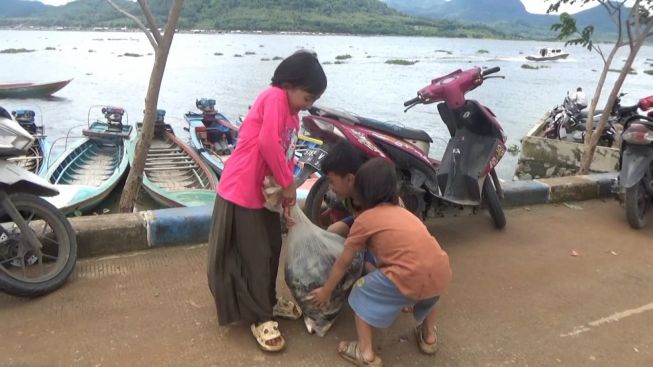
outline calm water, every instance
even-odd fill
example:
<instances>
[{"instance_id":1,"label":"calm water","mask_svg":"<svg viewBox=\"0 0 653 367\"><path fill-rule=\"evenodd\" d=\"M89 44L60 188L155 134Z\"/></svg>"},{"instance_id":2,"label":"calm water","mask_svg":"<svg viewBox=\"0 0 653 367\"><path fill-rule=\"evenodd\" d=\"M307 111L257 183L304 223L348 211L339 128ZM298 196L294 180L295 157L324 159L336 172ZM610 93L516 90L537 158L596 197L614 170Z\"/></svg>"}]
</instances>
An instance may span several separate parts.
<instances>
[{"instance_id":1,"label":"calm water","mask_svg":"<svg viewBox=\"0 0 653 367\"><path fill-rule=\"evenodd\" d=\"M501 66L505 80L492 79L468 95L491 108L499 118L511 144L518 144L521 137L549 108L562 101L567 91L583 86L590 98L603 63L598 56L579 47L566 48L572 54L568 60L544 64L549 68L537 70L521 69L526 54L534 53L538 46L555 46L539 42L433 38L235 34L177 34L174 39L159 99L159 108L167 109L167 121L174 126L178 135L185 136L183 114L194 109L194 99L204 97L215 98L220 109L230 117L244 115L258 93L267 86L278 61L262 61L261 58L285 57L300 47L315 50L322 62L335 61L336 56L346 54L353 56L343 64L325 65L329 86L319 104L348 110L367 117L400 122L407 126L426 130L435 140L430 154L438 158L444 150L448 134L438 115L435 105L417 107L404 114L402 102L411 98L432 79L457 69L475 66ZM36 49L32 53L0 54L0 83L15 81L50 81L74 78L53 100L0 100L0 104L8 109L33 108L41 115L51 141L64 136L71 130L71 135L79 136L82 125L86 124L89 107L93 105L117 105L127 109L130 122L140 121L153 60L151 45L142 33L11 31L0 31L0 49L11 48ZM644 46L635 65L638 75L629 76L623 90L628 93L623 103L634 103L639 98L653 93L650 87L653 77L641 72L650 68L648 58L653 58L653 48ZM512 179L516 157L507 155L499 165L500 177ZM419 60L417 64L410 66L388 65L384 61L395 58ZM55 143L53 154L63 151L65 140ZM127 52L140 54L144 57L118 57ZM616 67L621 66L626 56L619 56ZM610 73L609 82L616 80L617 73ZM46 47L57 48L50 52Z\"/></svg>"}]
</instances>

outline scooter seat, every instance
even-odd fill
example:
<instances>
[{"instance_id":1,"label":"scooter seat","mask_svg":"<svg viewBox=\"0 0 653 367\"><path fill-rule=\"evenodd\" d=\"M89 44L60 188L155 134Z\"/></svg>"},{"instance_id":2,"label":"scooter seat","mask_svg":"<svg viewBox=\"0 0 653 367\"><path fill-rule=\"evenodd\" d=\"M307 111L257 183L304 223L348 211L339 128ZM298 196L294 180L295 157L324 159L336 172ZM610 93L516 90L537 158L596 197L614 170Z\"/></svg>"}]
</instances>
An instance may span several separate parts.
<instances>
[{"instance_id":1,"label":"scooter seat","mask_svg":"<svg viewBox=\"0 0 653 367\"><path fill-rule=\"evenodd\" d=\"M432 142L430 135L426 132L422 130L403 127L395 123L384 122L365 117L357 116L358 122L359 124L368 128L386 133L393 136L411 140Z\"/></svg>"}]
</instances>

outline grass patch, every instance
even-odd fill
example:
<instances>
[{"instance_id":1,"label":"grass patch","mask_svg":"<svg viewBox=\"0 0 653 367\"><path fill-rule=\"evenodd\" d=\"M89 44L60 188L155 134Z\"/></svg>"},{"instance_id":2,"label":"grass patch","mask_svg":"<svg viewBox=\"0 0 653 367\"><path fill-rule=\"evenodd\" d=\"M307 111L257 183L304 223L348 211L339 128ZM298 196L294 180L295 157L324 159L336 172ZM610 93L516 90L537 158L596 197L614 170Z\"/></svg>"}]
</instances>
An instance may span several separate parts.
<instances>
[{"instance_id":1,"label":"grass patch","mask_svg":"<svg viewBox=\"0 0 653 367\"><path fill-rule=\"evenodd\" d=\"M477 54L487 54L490 52L487 50L483 49L479 49L477 52Z\"/></svg>"},{"instance_id":2,"label":"grass patch","mask_svg":"<svg viewBox=\"0 0 653 367\"><path fill-rule=\"evenodd\" d=\"M653 70L645 70L644 73L649 75L653 75Z\"/></svg>"},{"instance_id":3,"label":"grass patch","mask_svg":"<svg viewBox=\"0 0 653 367\"><path fill-rule=\"evenodd\" d=\"M334 64L338 65L342 64L346 64L346 62L339 60L337 61L335 61Z\"/></svg>"},{"instance_id":4,"label":"grass patch","mask_svg":"<svg viewBox=\"0 0 653 367\"><path fill-rule=\"evenodd\" d=\"M233 56L238 58L243 57L241 54L236 54Z\"/></svg>"},{"instance_id":5,"label":"grass patch","mask_svg":"<svg viewBox=\"0 0 653 367\"><path fill-rule=\"evenodd\" d=\"M386 60L385 62L386 64L399 65L413 65L420 61L416 60L413 60L396 59L392 59L390 60Z\"/></svg>"},{"instance_id":6,"label":"grass patch","mask_svg":"<svg viewBox=\"0 0 653 367\"><path fill-rule=\"evenodd\" d=\"M329 65L334 64L330 61L326 61L321 64L323 65Z\"/></svg>"},{"instance_id":7,"label":"grass patch","mask_svg":"<svg viewBox=\"0 0 653 367\"><path fill-rule=\"evenodd\" d=\"M283 60L283 58L278 56L275 56L272 60L276 61L279 60Z\"/></svg>"},{"instance_id":8,"label":"grass patch","mask_svg":"<svg viewBox=\"0 0 653 367\"><path fill-rule=\"evenodd\" d=\"M547 65L538 65L522 64L521 67L523 69L531 70L535 70L549 68L549 66Z\"/></svg>"},{"instance_id":9,"label":"grass patch","mask_svg":"<svg viewBox=\"0 0 653 367\"><path fill-rule=\"evenodd\" d=\"M33 52L36 50L30 49L21 48L19 49L13 48L9 48L0 51L0 54L9 54L24 53Z\"/></svg>"},{"instance_id":10,"label":"grass patch","mask_svg":"<svg viewBox=\"0 0 653 367\"><path fill-rule=\"evenodd\" d=\"M268 58L261 58L261 61L270 61L270 59Z\"/></svg>"},{"instance_id":11,"label":"grass patch","mask_svg":"<svg viewBox=\"0 0 653 367\"><path fill-rule=\"evenodd\" d=\"M217 52L215 52L214 55L217 56L223 56L223 53Z\"/></svg>"},{"instance_id":12,"label":"grass patch","mask_svg":"<svg viewBox=\"0 0 653 367\"><path fill-rule=\"evenodd\" d=\"M255 55L256 53L251 51L247 51L246 53L245 51L245 55Z\"/></svg>"},{"instance_id":13,"label":"grass patch","mask_svg":"<svg viewBox=\"0 0 653 367\"><path fill-rule=\"evenodd\" d=\"M143 55L135 53L130 53L128 52L123 54L125 55L123 56L128 57L142 57Z\"/></svg>"},{"instance_id":14,"label":"grass patch","mask_svg":"<svg viewBox=\"0 0 653 367\"><path fill-rule=\"evenodd\" d=\"M57 49L54 47L46 47L45 50L49 51L53 51Z\"/></svg>"},{"instance_id":15,"label":"grass patch","mask_svg":"<svg viewBox=\"0 0 653 367\"><path fill-rule=\"evenodd\" d=\"M340 55L336 56L335 60L342 60L351 59L352 57L352 56L348 54L343 54L345 55Z\"/></svg>"},{"instance_id":16,"label":"grass patch","mask_svg":"<svg viewBox=\"0 0 653 367\"><path fill-rule=\"evenodd\" d=\"M91 53L97 52L95 50L91 49L89 49L88 52Z\"/></svg>"},{"instance_id":17,"label":"grass patch","mask_svg":"<svg viewBox=\"0 0 653 367\"><path fill-rule=\"evenodd\" d=\"M637 72L632 68L630 68L630 70L628 72L629 75L637 75ZM607 71L612 72L622 73L622 69L610 69Z\"/></svg>"}]
</instances>

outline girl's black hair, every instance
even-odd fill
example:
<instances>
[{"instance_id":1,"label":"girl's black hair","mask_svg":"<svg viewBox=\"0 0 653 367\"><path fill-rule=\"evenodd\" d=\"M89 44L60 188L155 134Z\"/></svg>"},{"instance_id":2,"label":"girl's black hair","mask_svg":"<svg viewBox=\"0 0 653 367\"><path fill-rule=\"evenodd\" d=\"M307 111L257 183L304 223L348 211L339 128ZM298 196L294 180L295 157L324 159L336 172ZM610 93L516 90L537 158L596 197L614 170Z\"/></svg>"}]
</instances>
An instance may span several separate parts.
<instances>
[{"instance_id":1,"label":"girl's black hair","mask_svg":"<svg viewBox=\"0 0 653 367\"><path fill-rule=\"evenodd\" d=\"M278 87L297 87L316 96L320 96L327 87L327 81L326 76L315 54L307 51L299 51L285 59L278 65L271 80L272 85Z\"/></svg>"},{"instance_id":2,"label":"girl's black hair","mask_svg":"<svg viewBox=\"0 0 653 367\"><path fill-rule=\"evenodd\" d=\"M354 186L355 199L363 211L384 203L388 203L398 205L397 180L395 169L395 165L389 160L382 158L373 158L362 165L356 175Z\"/></svg>"}]
</instances>

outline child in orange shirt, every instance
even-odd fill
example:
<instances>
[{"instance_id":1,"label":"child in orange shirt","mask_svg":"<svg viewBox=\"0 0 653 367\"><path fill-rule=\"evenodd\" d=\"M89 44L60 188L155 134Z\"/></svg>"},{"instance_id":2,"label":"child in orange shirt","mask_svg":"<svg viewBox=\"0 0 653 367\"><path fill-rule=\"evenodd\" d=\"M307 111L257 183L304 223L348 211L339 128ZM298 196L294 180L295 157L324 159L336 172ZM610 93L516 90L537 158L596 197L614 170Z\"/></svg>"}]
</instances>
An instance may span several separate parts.
<instances>
[{"instance_id":1,"label":"child in orange shirt","mask_svg":"<svg viewBox=\"0 0 653 367\"><path fill-rule=\"evenodd\" d=\"M354 185L354 196L362 211L353 224L342 253L335 263L326 284L310 293L315 305L322 305L328 302L335 287L341 280L357 252L367 249L376 257L378 269L359 279L354 286L349 297L349 303L355 313L355 319L358 341L341 342L337 352L347 360L360 366L382 366L382 361L374 352L372 345L372 328L388 328L404 307L412 306L414 316L417 322L416 335L420 350L428 355L437 352L437 342L434 305L450 282L451 274L448 255L444 252L419 218L398 205L397 182L394 163L382 158L375 158L365 163L357 172Z\"/></svg>"}]
</instances>

